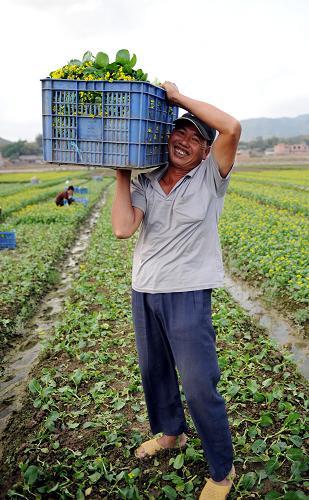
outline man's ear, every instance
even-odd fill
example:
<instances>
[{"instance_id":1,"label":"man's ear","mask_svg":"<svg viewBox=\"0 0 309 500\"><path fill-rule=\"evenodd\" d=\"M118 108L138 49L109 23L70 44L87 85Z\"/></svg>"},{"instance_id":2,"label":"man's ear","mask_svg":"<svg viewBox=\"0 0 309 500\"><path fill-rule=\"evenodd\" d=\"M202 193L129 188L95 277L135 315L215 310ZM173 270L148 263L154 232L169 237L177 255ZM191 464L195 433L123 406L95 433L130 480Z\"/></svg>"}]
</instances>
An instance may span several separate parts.
<instances>
[{"instance_id":1,"label":"man's ear","mask_svg":"<svg viewBox=\"0 0 309 500\"><path fill-rule=\"evenodd\" d=\"M211 146L210 146L206 144L205 150L203 154L203 160L205 160L210 152Z\"/></svg>"}]
</instances>

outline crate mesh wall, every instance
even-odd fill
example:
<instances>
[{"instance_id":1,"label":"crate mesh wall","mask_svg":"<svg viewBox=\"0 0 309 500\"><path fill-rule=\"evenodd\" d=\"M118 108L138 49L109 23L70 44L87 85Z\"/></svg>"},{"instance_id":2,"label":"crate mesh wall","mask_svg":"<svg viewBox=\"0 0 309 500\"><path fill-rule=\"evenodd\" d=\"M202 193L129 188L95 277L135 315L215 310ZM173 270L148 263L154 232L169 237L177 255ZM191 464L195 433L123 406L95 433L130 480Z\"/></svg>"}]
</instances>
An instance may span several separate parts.
<instances>
[{"instance_id":1,"label":"crate mesh wall","mask_svg":"<svg viewBox=\"0 0 309 500\"><path fill-rule=\"evenodd\" d=\"M42 84L44 160L51 162L118 167L129 167L142 168L162 165L167 162L167 141L173 127L173 121L178 117L178 108L170 106L166 100L164 90L153 85L143 82L131 82L77 81L45 79Z\"/></svg>"}]
</instances>

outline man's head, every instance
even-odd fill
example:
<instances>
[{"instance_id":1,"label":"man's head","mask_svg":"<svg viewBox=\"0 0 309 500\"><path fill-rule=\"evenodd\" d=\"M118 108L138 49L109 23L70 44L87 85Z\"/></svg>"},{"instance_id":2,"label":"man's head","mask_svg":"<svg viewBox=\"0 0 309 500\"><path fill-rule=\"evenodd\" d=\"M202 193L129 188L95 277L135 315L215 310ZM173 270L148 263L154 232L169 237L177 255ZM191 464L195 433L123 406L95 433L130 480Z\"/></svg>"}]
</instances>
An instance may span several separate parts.
<instances>
[{"instance_id":1,"label":"man's head","mask_svg":"<svg viewBox=\"0 0 309 500\"><path fill-rule=\"evenodd\" d=\"M209 152L211 143L212 143L215 137L216 131L190 113L187 113L175 121L175 127L170 137L168 146L169 154L169 160L170 164L185 171L188 171L200 164L202 160L206 158Z\"/></svg>"},{"instance_id":2,"label":"man's head","mask_svg":"<svg viewBox=\"0 0 309 500\"><path fill-rule=\"evenodd\" d=\"M72 197L74 193L74 188L71 184L71 186L68 186L67 191L69 196Z\"/></svg>"},{"instance_id":3,"label":"man's head","mask_svg":"<svg viewBox=\"0 0 309 500\"><path fill-rule=\"evenodd\" d=\"M188 112L183 115L174 121L175 127L183 126L183 124L189 123L193 124L198 131L201 136L207 141L207 145L210 146L213 142L216 136L216 130L201 120L191 113Z\"/></svg>"}]
</instances>

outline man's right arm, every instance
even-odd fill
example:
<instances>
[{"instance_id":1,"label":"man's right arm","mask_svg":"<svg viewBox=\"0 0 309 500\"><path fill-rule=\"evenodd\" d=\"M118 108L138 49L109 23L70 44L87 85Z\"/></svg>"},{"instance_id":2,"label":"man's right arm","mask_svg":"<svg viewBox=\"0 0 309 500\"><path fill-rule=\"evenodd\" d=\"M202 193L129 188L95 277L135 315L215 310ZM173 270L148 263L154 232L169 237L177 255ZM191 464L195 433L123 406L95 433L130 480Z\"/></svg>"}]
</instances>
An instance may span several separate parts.
<instances>
[{"instance_id":1,"label":"man's right arm","mask_svg":"<svg viewBox=\"0 0 309 500\"><path fill-rule=\"evenodd\" d=\"M132 236L138 228L144 216L143 210L132 206L130 188L131 174L131 170L116 170L116 190L112 208L112 225L115 236L120 239L128 238Z\"/></svg>"}]
</instances>

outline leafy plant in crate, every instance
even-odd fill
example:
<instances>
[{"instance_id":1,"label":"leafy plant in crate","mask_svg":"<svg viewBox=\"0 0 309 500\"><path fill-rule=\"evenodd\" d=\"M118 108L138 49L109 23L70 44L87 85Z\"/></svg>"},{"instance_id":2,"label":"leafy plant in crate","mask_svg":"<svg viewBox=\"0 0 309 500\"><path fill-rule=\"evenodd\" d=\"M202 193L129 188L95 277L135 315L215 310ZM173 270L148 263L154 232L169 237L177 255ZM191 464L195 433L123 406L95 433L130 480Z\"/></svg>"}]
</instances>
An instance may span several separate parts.
<instances>
[{"instance_id":1,"label":"leafy plant in crate","mask_svg":"<svg viewBox=\"0 0 309 500\"><path fill-rule=\"evenodd\" d=\"M106 52L98 52L95 57L90 51L86 51L82 59L71 59L68 64L50 73L50 78L42 80L43 98L43 135L44 159L48 162L98 165L116 168L130 167L137 168L163 166L167 160L167 148L168 136L172 129L174 120L178 115L177 106L171 106L166 99L165 89L147 82L148 75L141 69L135 69L137 58L135 54L131 55L127 49L122 49L117 52L115 60L111 60Z\"/></svg>"},{"instance_id":2,"label":"leafy plant in crate","mask_svg":"<svg viewBox=\"0 0 309 500\"><path fill-rule=\"evenodd\" d=\"M71 59L68 64L50 73L50 77L56 79L85 80L105 80L110 82L122 80L129 81L147 81L148 74L144 73L142 69L133 69L138 59L134 53L132 57L127 49L122 49L117 52L115 61L109 62L109 56L105 53L100 51L95 56L89 51L85 52L82 60L75 59ZM98 105L102 104L101 92L79 92L79 103L94 103ZM65 109L63 105L63 114L65 114ZM102 108L97 111L102 113ZM115 101L114 104L120 104Z\"/></svg>"}]
</instances>

